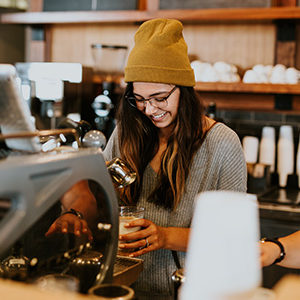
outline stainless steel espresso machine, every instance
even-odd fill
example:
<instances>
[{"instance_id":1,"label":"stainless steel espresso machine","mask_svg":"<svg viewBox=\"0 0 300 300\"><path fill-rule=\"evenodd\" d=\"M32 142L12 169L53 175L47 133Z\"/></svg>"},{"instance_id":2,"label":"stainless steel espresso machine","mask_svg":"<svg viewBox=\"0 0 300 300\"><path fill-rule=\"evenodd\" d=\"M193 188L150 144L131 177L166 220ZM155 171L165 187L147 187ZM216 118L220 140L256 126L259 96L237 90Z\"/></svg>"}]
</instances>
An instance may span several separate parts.
<instances>
[{"instance_id":1,"label":"stainless steel espresso machine","mask_svg":"<svg viewBox=\"0 0 300 300\"><path fill-rule=\"evenodd\" d=\"M118 205L115 192L103 158L99 151L88 149L74 152L50 154L38 154L15 157L9 157L0 161L0 201L2 210L0 224L0 255L3 261L6 257L14 256L14 261L20 265L24 262L23 266L10 265L11 270L6 270L2 265L2 272L6 273L4 277L26 281L48 273L64 273L69 272L70 263L75 258L89 249L100 252L102 257L97 274L97 282L108 282L112 281L113 268L116 255L118 238ZM91 244L84 235L78 237L73 234L67 234L57 233L50 237L46 237L45 234L51 225L61 214L61 206L60 199L67 190L80 180L89 180L91 189L96 194L99 222L95 228L91 228L94 240Z\"/></svg>"},{"instance_id":2,"label":"stainless steel espresso machine","mask_svg":"<svg viewBox=\"0 0 300 300\"><path fill-rule=\"evenodd\" d=\"M35 129L30 122L30 113L28 107L23 105L19 92L18 86L14 84L15 80L15 71L12 66L0 66L0 103L2 108L0 115L1 141L5 140L6 145L5 149L0 149L0 277L32 283L50 275L57 279L63 277L73 278L79 282L78 292L87 293L89 288L98 284L111 282L130 285L137 278L142 266L142 261L137 259L121 258L117 256L119 216L117 195L113 180L122 185L129 183L131 176L127 177L121 162L117 158L107 165L103 158L102 151L99 147L87 148L58 147L48 152L42 152L39 138L42 132ZM63 233L59 230L50 235L46 234L53 223L61 220L61 216L64 212L64 204L62 200L68 191L76 184L83 181L87 182L91 193L96 203L93 210L93 223L86 218L91 233L92 239L85 233L77 235L70 231ZM48 130L58 135L58 131L69 131L76 135L76 129ZM76 198L78 194L71 194Z\"/></svg>"},{"instance_id":3,"label":"stainless steel espresso machine","mask_svg":"<svg viewBox=\"0 0 300 300\"><path fill-rule=\"evenodd\" d=\"M0 277L23 281L31 283L44 276L49 274L73 276L80 280L79 292L87 293L89 288L100 283L114 283L130 285L137 277L142 268L142 260L116 256L118 240L118 203L115 190L105 162L102 156L101 150L91 149L81 149L76 151L64 152L51 152L9 157L0 160L0 209L1 213L0 226ZM96 199L97 205L96 225L90 227L93 240L89 240L86 234L76 235L72 233L62 233L58 232L49 236L45 235L52 223L62 215L62 208L61 197L75 184L82 180L88 180L89 186Z\"/></svg>"}]
</instances>

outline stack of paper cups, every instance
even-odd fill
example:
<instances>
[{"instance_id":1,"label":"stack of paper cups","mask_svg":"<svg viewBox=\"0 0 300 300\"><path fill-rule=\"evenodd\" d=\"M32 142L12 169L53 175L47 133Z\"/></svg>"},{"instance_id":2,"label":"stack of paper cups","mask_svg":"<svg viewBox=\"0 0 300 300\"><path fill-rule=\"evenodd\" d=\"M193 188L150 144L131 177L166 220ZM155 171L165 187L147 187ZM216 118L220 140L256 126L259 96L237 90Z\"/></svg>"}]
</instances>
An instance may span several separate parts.
<instances>
[{"instance_id":1,"label":"stack of paper cups","mask_svg":"<svg viewBox=\"0 0 300 300\"><path fill-rule=\"evenodd\" d=\"M259 141L257 137L253 136L245 136L242 141L242 144L246 162L249 163L255 164L257 162L258 150Z\"/></svg>"},{"instance_id":2,"label":"stack of paper cups","mask_svg":"<svg viewBox=\"0 0 300 300\"><path fill-rule=\"evenodd\" d=\"M278 143L277 148L278 151L277 156L277 172L279 176L279 186L282 187L286 187L287 183L288 175L293 174L294 168L294 147L293 134L293 130L292 126L285 125L280 127Z\"/></svg>"},{"instance_id":3,"label":"stack of paper cups","mask_svg":"<svg viewBox=\"0 0 300 300\"><path fill-rule=\"evenodd\" d=\"M261 280L261 272L259 260L259 245L258 247L259 233L258 207L255 195L226 191L208 191L198 195L196 207L193 219L189 245L188 246L186 266L185 270L186 278L180 292L180 300L196 300L203 299L207 300L250 299Z\"/></svg>"},{"instance_id":4,"label":"stack of paper cups","mask_svg":"<svg viewBox=\"0 0 300 300\"><path fill-rule=\"evenodd\" d=\"M259 148L259 163L265 164L266 165L270 165L270 171L273 172L275 171L275 155L276 151L275 136L275 128L269 126L265 126L262 130L262 135Z\"/></svg>"}]
</instances>

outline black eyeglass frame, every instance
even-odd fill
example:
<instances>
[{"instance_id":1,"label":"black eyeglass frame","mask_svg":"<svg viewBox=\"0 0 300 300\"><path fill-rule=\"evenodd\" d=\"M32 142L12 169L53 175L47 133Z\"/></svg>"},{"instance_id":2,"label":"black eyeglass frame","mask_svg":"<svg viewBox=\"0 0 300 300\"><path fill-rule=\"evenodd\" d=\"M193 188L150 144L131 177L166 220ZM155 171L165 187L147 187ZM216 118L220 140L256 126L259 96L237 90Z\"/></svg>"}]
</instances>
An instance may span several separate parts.
<instances>
[{"instance_id":1,"label":"black eyeglass frame","mask_svg":"<svg viewBox=\"0 0 300 300\"><path fill-rule=\"evenodd\" d=\"M158 99L155 97L150 97L146 99L147 98L138 99L134 96L132 96L126 95L125 98L131 106L137 108L137 104L135 103L142 103L143 101L144 108L146 103L146 102L151 100L153 99L159 103L164 102L168 101L167 100L173 93L173 92L179 87L175 85L168 94L168 95L160 99ZM151 102L149 103L152 105L153 105ZM154 107L156 107L155 104Z\"/></svg>"}]
</instances>

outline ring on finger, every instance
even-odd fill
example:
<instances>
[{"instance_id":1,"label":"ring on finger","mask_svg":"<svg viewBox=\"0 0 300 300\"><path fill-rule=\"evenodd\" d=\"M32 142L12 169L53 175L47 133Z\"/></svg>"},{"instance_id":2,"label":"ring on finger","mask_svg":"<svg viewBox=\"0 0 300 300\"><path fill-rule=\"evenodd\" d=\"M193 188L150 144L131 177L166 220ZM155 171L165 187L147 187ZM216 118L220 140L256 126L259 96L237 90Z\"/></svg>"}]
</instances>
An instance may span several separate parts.
<instances>
[{"instance_id":1,"label":"ring on finger","mask_svg":"<svg viewBox=\"0 0 300 300\"><path fill-rule=\"evenodd\" d=\"M149 247L148 237L147 239L146 237L145 242L146 240L146 245L145 246L146 248Z\"/></svg>"}]
</instances>

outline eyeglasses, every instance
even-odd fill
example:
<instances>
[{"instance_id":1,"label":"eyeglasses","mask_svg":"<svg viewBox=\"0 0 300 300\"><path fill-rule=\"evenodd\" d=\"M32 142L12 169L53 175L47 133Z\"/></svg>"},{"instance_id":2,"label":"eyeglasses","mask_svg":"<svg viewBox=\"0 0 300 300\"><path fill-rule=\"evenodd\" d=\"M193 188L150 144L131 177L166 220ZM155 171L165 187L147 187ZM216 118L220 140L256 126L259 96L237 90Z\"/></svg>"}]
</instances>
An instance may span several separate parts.
<instances>
[{"instance_id":1,"label":"eyeglasses","mask_svg":"<svg viewBox=\"0 0 300 300\"><path fill-rule=\"evenodd\" d=\"M141 98L134 96L126 96L126 99L130 105L134 107L139 109L143 109L146 105L146 102L149 101L149 102L153 107L160 108L165 108L168 104L167 100L172 94L176 89L177 87L176 85L168 94L167 96L163 97L152 97L145 99L146 98Z\"/></svg>"}]
</instances>

